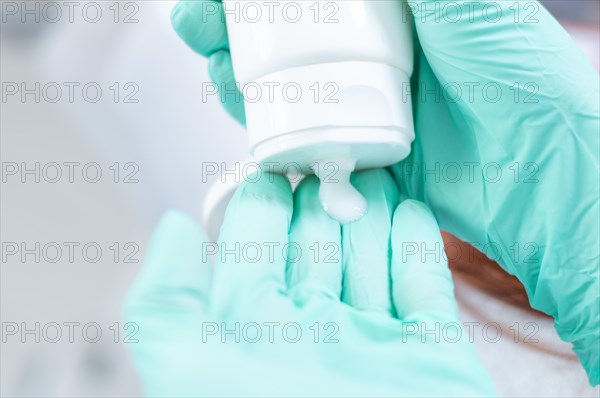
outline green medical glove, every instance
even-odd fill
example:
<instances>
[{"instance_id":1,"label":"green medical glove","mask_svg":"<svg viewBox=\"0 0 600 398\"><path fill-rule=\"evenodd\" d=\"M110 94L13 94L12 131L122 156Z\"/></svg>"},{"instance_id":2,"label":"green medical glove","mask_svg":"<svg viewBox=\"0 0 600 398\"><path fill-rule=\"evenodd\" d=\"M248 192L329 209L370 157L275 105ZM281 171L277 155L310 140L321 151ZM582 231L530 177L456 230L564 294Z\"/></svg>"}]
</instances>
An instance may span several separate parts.
<instances>
[{"instance_id":1,"label":"green medical glove","mask_svg":"<svg viewBox=\"0 0 600 398\"><path fill-rule=\"evenodd\" d=\"M416 139L410 157L392 169L404 193L429 205L439 219L441 227L467 242L472 242L524 284L532 307L554 316L556 329L563 340L570 342L594 385L600 382L600 296L599 161L600 99L598 75L582 52L552 16L536 2L457 2L465 17L456 23L451 7L437 11L438 19L426 9L441 3L417 2L413 6L417 33L423 50L416 64L418 83L430 91L438 84L449 89L437 102L422 89L415 96ZM457 97L455 87L463 89Z\"/></svg>"},{"instance_id":2,"label":"green medical glove","mask_svg":"<svg viewBox=\"0 0 600 398\"><path fill-rule=\"evenodd\" d=\"M200 229L189 217L173 211L164 217L156 231L144 268L130 293L126 308L126 319L139 325L139 342L131 346L147 395L157 396L492 396L495 392L458 320L451 276L443 256L405 255L405 244L441 248L442 241L436 221L424 204L409 200L397 206L394 198L395 182L385 169L355 175L354 184L371 202L371 211L364 219L343 229L323 212L317 198L318 182L313 177L304 180L293 195L286 178L265 174L258 182L242 184L228 208L216 255ZM340 246L344 240L354 240L353 251L341 254ZM208 259L216 260L213 274ZM352 292L341 292L347 283Z\"/></svg>"},{"instance_id":3,"label":"green medical glove","mask_svg":"<svg viewBox=\"0 0 600 398\"><path fill-rule=\"evenodd\" d=\"M417 35L420 43L416 43L416 62L412 85L416 137L410 158L391 168L404 195L428 203L440 222L441 227L478 248L524 284L533 307L554 317L556 329L563 340L571 342L593 385L600 382L600 305L599 158L600 100L598 75L578 47L548 12L535 1L424 1L409 1L414 14ZM235 86L221 4L214 1L186 1L178 4L172 14L173 25L183 40L198 52L209 57L209 72L215 82L230 89ZM243 102L231 99L223 105L239 122L244 123ZM209 7L216 7L218 12L202 15Z\"/></svg>"}]
</instances>

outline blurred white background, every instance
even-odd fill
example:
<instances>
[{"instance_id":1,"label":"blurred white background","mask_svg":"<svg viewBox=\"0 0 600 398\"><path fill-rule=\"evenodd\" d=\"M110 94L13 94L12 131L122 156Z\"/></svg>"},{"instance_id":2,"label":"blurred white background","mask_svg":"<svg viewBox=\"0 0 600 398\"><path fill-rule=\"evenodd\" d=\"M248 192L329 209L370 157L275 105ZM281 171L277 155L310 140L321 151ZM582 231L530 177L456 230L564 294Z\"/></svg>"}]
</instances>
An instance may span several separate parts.
<instances>
[{"instance_id":1,"label":"blurred white background","mask_svg":"<svg viewBox=\"0 0 600 398\"><path fill-rule=\"evenodd\" d=\"M26 24L21 21L22 10L14 17L10 2L24 8L24 3L2 1L1 64L3 95L1 106L1 153L3 172L1 191L1 317L3 329L1 351L1 396L123 396L140 394L140 387L124 339L126 332L120 313L123 297L142 262L153 225L167 208L176 207L199 219L208 184L203 180L201 162L233 163L246 157L247 142L243 129L227 116L215 96L204 103L200 95L203 82L209 82L205 60L188 49L170 28L169 15L174 1L96 1L103 13L96 24L86 21L81 12L89 2L76 2L72 23L66 14L57 22L35 22L35 15L27 16ZM598 68L598 1L551 1L547 7L558 16ZM55 103L43 99L36 103L34 94L7 96L7 90L23 83L32 90L37 82L48 87L47 96L54 97L53 84L63 87L62 99ZM104 334L98 343L88 343L82 336L82 326L96 322ZM86 101L81 91L86 82L102 88L102 96L96 104ZM46 326L53 322L62 326L63 337L56 343L49 342L55 332ZM87 182L82 174L86 164L89 179L99 168L103 174L97 183ZM69 342L64 322L77 322L73 342ZM62 176L56 184L46 181L55 177L55 163L61 165ZM39 263L32 252L23 256L23 249L34 249L39 241ZM65 83L76 82L72 104ZM39 162L39 183L34 173L23 173L23 168L34 169ZM90 261L97 246L103 251L96 263ZM77 162L71 183L67 162ZM54 264L55 249L62 246L62 256ZM46 2L28 2L30 9L44 6ZM127 103L124 96L135 92L131 98L138 103ZM68 245L74 245L73 261L69 258ZM23 326L35 331L23 336ZM114 323L120 331L115 344ZM123 23L127 16L138 22ZM84 244L93 248L82 254ZM16 334L11 334L12 327L20 328ZM49 20L55 17L49 7ZM20 252L9 255L16 246ZM69 10L60 2L63 13ZM117 104L113 94L120 93ZM120 11L115 23L115 9Z\"/></svg>"}]
</instances>

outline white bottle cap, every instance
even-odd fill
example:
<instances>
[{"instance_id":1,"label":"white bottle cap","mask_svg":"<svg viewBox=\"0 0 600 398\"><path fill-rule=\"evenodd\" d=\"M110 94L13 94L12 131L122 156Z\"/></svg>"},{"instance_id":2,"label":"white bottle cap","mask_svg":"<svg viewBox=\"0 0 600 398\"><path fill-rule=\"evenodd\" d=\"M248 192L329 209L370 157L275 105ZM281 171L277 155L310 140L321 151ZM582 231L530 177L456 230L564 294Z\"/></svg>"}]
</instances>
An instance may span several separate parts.
<instances>
[{"instance_id":1,"label":"white bottle cap","mask_svg":"<svg viewBox=\"0 0 600 398\"><path fill-rule=\"evenodd\" d=\"M283 173L291 165L298 166L306 173L312 173L311 167L316 163L334 159L350 158L356 160L356 170L389 166L405 158L410 152L410 146L414 137L409 74L401 69L384 63L356 61L315 64L287 69L266 75L246 86L244 92L246 116L252 156L260 163L267 164L265 169Z\"/></svg>"}]
</instances>

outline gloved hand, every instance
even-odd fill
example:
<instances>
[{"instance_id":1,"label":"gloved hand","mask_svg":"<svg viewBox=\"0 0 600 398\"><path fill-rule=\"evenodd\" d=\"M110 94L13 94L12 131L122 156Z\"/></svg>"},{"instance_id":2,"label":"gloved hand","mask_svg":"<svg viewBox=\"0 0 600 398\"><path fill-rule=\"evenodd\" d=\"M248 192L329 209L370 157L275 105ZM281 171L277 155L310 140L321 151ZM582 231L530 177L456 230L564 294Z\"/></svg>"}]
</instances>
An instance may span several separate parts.
<instances>
[{"instance_id":1,"label":"gloved hand","mask_svg":"<svg viewBox=\"0 0 600 398\"><path fill-rule=\"evenodd\" d=\"M301 182L294 195L285 177L264 174L256 183L242 183L228 207L216 255L199 228L189 217L173 211L163 218L154 236L147 261L129 296L126 308L126 319L139 325L139 342L132 346L146 393L152 396L309 396L492 396L494 391L488 374L482 368L466 333L460 329L450 273L443 255L406 256L403 244L410 242L441 250L441 236L436 221L424 204L409 200L398 205L395 182L385 169L355 174L353 184L370 201L371 211L361 220L340 230L340 225L328 217L318 202L318 181L312 176ZM353 240L352 251L341 253L340 246L344 240ZM208 259L216 260L213 278ZM343 277L350 290L341 293ZM390 269L388 253L392 253Z\"/></svg>"},{"instance_id":2,"label":"gloved hand","mask_svg":"<svg viewBox=\"0 0 600 398\"><path fill-rule=\"evenodd\" d=\"M405 196L425 202L431 207L442 228L480 249L523 283L533 307L554 317L556 329L563 340L571 342L593 385L600 382L600 296L598 291L600 254L599 209L599 145L600 115L598 75L578 47L548 12L536 2L458 1L450 2L420 0L408 2L414 14L417 35L415 71L412 84L416 137L410 158L391 168ZM173 11L172 22L179 35L197 52L209 57L209 73L219 86L235 87L226 29L221 15L202 15L203 3L221 4L210 1L182 1ZM243 102L224 103L229 113L244 124Z\"/></svg>"}]
</instances>

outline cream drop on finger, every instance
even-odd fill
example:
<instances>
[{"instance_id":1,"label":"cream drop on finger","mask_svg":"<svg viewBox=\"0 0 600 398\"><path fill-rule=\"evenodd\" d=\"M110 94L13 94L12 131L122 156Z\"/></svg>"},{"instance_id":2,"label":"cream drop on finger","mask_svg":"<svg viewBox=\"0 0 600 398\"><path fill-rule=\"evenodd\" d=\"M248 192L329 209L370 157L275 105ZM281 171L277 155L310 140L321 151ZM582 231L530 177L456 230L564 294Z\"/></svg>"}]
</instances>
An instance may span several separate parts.
<instances>
[{"instance_id":1,"label":"cream drop on finger","mask_svg":"<svg viewBox=\"0 0 600 398\"><path fill-rule=\"evenodd\" d=\"M319 199L323 208L328 214L331 217L342 224L348 224L357 221L365 215L368 209L368 205L366 200L362 194L351 184L350 180L351 174L354 170L356 161L352 159L342 159L323 162L316 162L313 166L313 170L320 181L319 194Z\"/></svg>"}]
</instances>

